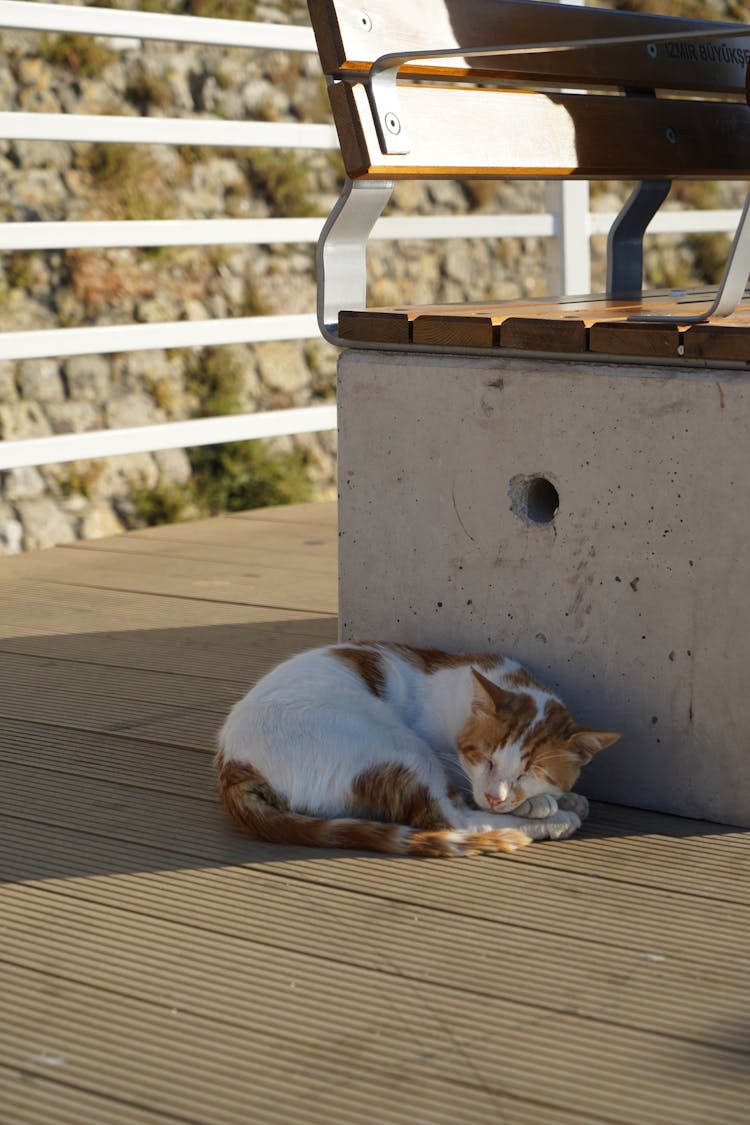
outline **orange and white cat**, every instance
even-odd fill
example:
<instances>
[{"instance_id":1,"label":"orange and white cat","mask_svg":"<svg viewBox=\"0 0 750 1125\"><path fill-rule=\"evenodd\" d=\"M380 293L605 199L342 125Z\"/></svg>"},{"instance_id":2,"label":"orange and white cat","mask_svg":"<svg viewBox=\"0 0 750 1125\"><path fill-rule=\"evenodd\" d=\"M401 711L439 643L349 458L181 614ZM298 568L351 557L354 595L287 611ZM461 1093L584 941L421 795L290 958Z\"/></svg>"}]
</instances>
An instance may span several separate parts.
<instances>
[{"instance_id":1,"label":"orange and white cat","mask_svg":"<svg viewBox=\"0 0 750 1125\"><path fill-rule=\"evenodd\" d=\"M494 654L454 654L391 643L346 643L295 655L262 678L232 710L220 734L217 761L220 800L233 818L253 836L266 841L425 856L511 852L537 839L564 839L577 829L588 810L586 798L570 792L582 766L597 752L617 741L618 734L579 728L563 704L516 662Z\"/></svg>"}]
</instances>

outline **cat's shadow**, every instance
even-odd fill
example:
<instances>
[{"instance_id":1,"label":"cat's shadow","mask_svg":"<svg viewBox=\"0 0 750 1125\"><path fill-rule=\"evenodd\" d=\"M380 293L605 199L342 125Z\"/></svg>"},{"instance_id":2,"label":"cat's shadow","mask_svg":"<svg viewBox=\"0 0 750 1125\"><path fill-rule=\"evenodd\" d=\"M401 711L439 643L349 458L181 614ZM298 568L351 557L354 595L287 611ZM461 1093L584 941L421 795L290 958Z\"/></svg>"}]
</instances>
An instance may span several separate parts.
<instances>
[{"instance_id":1,"label":"cat's shadow","mask_svg":"<svg viewBox=\"0 0 750 1125\"><path fill-rule=\"evenodd\" d=\"M17 637L4 641L6 713L0 740L0 808L5 846L0 849L0 881L39 880L245 865L283 864L361 854L259 843L246 837L230 823L215 801L212 763L215 735L229 707L258 677L295 649L311 648L335 640L336 620L323 615L283 618L270 611L265 622L248 622L245 607L226 607L240 619L228 624ZM596 839L656 836L678 839L738 833L737 828L596 803L577 841L590 848ZM393 862L423 862L393 857Z\"/></svg>"}]
</instances>

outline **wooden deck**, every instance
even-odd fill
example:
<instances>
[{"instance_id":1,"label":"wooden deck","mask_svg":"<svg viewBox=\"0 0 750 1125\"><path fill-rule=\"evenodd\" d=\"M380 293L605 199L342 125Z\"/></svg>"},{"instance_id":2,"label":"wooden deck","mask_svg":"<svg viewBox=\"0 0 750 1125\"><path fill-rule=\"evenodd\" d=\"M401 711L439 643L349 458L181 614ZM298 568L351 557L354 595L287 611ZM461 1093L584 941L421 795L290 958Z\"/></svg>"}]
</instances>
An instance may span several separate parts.
<instances>
[{"instance_id":1,"label":"wooden deck","mask_svg":"<svg viewBox=\"0 0 750 1125\"><path fill-rule=\"evenodd\" d=\"M0 1120L6 1125L158 1123L427 1123L700 1125L748 1122L750 1100L750 833L612 807L598 807L583 833L569 842L536 845L514 858L422 861L263 846L240 836L214 804L210 763L214 735L228 707L256 677L287 653L335 638L335 508L321 505L258 512L0 560L1 703L0 764Z\"/></svg>"}]
</instances>

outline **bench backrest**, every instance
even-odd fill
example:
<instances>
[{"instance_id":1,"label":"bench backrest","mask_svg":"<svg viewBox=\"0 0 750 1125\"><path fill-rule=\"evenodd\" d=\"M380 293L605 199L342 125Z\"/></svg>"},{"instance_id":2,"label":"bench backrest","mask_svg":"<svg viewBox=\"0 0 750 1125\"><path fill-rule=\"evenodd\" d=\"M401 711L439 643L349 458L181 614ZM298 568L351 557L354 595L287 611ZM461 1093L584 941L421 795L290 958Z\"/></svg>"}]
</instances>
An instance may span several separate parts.
<instances>
[{"instance_id":1,"label":"bench backrest","mask_svg":"<svg viewBox=\"0 0 750 1125\"><path fill-rule=\"evenodd\" d=\"M744 178L750 175L750 118L745 96L750 50L750 27L576 7L525 0L365 0L308 0L323 68L330 80L329 92L347 174L354 179L482 176L612 178ZM591 46L507 55L415 59L399 70L398 123L408 135L408 152L396 153L384 150L368 86L371 65L385 54L551 43L592 40ZM636 36L636 42L603 45L600 41Z\"/></svg>"}]
</instances>

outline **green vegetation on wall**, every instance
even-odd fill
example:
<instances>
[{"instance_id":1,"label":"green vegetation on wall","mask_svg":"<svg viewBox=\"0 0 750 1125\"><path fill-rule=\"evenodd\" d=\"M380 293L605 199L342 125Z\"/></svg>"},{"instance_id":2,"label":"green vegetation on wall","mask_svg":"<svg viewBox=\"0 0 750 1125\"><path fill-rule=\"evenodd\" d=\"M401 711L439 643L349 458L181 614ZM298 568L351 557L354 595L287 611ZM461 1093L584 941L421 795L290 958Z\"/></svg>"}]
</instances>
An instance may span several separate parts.
<instances>
[{"instance_id":1,"label":"green vegetation on wall","mask_svg":"<svg viewBox=\"0 0 750 1125\"><path fill-rule=\"evenodd\" d=\"M260 507L307 501L312 498L312 489L306 473L305 457L300 451L278 452L271 449L268 442L254 440L190 448L187 452L193 476L185 485L161 484L151 489L137 488L131 493L136 525L153 525ZM195 416L207 417L233 413L238 411L242 374L237 361L220 349L208 349L193 363L188 379L188 386L198 401Z\"/></svg>"}]
</instances>

